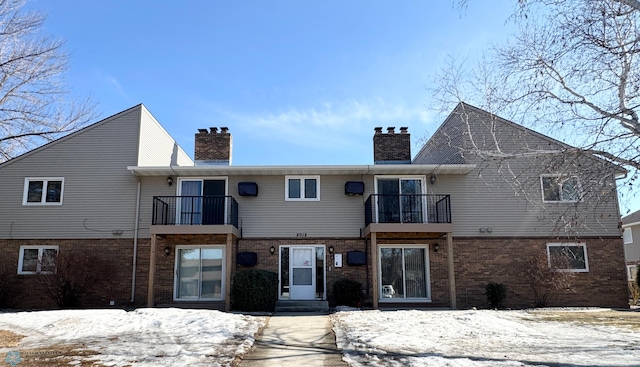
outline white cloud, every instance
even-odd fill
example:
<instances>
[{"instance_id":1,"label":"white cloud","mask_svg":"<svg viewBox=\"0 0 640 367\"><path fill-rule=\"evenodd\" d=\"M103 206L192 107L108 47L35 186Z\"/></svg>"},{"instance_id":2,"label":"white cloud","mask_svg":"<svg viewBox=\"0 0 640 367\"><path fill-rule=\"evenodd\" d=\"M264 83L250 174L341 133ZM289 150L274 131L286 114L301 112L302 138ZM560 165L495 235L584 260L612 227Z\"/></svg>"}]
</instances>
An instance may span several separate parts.
<instances>
[{"instance_id":1,"label":"white cloud","mask_svg":"<svg viewBox=\"0 0 640 367\"><path fill-rule=\"evenodd\" d=\"M310 107L305 109L293 108L286 109L280 112L269 112L261 114L247 114L224 111L216 111L234 122L234 131L243 130L245 134L259 133L261 137L279 140L306 146L312 145L319 146L335 145L347 143L356 135L371 134L375 126L395 126L422 127L431 120L429 113L418 107L413 108L400 104L390 104L380 99L366 101L324 102L315 107ZM308 139L311 135L315 139Z\"/></svg>"},{"instance_id":2,"label":"white cloud","mask_svg":"<svg viewBox=\"0 0 640 367\"><path fill-rule=\"evenodd\" d=\"M132 100L131 99L125 90L125 89L117 78L103 71L100 70L96 71L98 79L104 80L108 84L122 97L128 101Z\"/></svg>"}]
</instances>

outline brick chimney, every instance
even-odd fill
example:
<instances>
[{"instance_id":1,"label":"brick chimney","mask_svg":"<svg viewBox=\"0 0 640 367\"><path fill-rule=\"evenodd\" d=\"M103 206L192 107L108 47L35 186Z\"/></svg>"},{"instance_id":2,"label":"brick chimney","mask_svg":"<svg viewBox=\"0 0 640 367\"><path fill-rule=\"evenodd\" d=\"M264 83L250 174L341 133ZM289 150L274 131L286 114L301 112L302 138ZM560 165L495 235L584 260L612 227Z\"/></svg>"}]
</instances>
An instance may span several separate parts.
<instances>
[{"instance_id":1,"label":"brick chimney","mask_svg":"<svg viewBox=\"0 0 640 367\"><path fill-rule=\"evenodd\" d=\"M386 134L382 132L383 128L381 127L377 127L373 130L375 131L373 138L374 152L374 164L411 164L411 148L410 135L407 131L407 127L400 127L400 133L395 133L395 127L388 127Z\"/></svg>"},{"instance_id":2,"label":"brick chimney","mask_svg":"<svg viewBox=\"0 0 640 367\"><path fill-rule=\"evenodd\" d=\"M198 129L198 133L195 136L195 142L194 153L195 165L231 165L232 155L232 139L227 127L221 127L219 133L217 127L211 127L209 130L205 129Z\"/></svg>"}]
</instances>

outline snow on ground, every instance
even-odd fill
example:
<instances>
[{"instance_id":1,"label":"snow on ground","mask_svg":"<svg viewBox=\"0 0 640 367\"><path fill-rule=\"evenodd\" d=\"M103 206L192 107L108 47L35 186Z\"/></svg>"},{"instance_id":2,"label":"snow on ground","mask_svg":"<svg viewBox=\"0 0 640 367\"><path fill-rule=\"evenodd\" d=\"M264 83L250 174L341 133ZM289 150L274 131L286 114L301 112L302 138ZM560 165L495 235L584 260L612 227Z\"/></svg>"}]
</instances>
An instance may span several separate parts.
<instances>
[{"instance_id":1,"label":"snow on ground","mask_svg":"<svg viewBox=\"0 0 640 367\"><path fill-rule=\"evenodd\" d=\"M55 345L83 343L89 349L100 353L86 358L96 360L107 366L120 366L134 364L140 366L225 366L230 364L236 356L246 353L254 342L254 336L265 323L265 317L255 317L209 310L165 309L140 309L130 312L122 310L76 310L0 313L0 329L26 336L17 347L0 349L0 356L4 357L7 352L50 347Z\"/></svg>"},{"instance_id":2,"label":"snow on ground","mask_svg":"<svg viewBox=\"0 0 640 367\"><path fill-rule=\"evenodd\" d=\"M362 366L496 367L555 366L640 366L640 341L639 334L630 329L611 326L562 322L543 321L536 311L503 311L481 310L457 311L414 311L346 311L333 314L332 319L338 347L344 351L343 359L353 367Z\"/></svg>"}]
</instances>

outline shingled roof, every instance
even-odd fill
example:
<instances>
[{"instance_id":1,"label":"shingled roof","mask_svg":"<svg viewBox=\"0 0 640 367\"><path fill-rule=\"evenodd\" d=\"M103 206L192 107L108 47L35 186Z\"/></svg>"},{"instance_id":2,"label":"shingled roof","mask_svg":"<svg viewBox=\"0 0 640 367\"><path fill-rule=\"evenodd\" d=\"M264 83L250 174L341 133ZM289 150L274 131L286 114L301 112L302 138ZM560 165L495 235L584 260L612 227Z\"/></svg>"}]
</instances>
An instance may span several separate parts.
<instances>
[{"instance_id":1,"label":"shingled roof","mask_svg":"<svg viewBox=\"0 0 640 367\"><path fill-rule=\"evenodd\" d=\"M621 219L623 225L640 222L640 210L637 211L632 213L626 216Z\"/></svg>"}]
</instances>

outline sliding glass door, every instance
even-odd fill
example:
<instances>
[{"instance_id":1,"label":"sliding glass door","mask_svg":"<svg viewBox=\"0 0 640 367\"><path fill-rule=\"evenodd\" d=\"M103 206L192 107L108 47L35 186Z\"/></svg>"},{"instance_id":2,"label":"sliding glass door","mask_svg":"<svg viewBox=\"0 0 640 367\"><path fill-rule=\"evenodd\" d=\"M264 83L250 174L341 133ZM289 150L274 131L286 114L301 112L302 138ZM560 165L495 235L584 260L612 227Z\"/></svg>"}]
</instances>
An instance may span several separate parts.
<instances>
[{"instance_id":1,"label":"sliding glass door","mask_svg":"<svg viewBox=\"0 0 640 367\"><path fill-rule=\"evenodd\" d=\"M413 299L418 300L426 300L430 299L430 290L428 264L428 247L418 246L392 246L380 248L380 287L379 292L381 300L386 300L390 299L397 300Z\"/></svg>"},{"instance_id":2,"label":"sliding glass door","mask_svg":"<svg viewBox=\"0 0 640 367\"><path fill-rule=\"evenodd\" d=\"M226 179L184 179L180 181L178 213L179 223L192 225L205 224L225 224L226 202Z\"/></svg>"},{"instance_id":3,"label":"sliding glass door","mask_svg":"<svg viewBox=\"0 0 640 367\"><path fill-rule=\"evenodd\" d=\"M176 251L175 294L174 298L177 300L220 300L223 298L224 262L224 248L220 246L177 246Z\"/></svg>"},{"instance_id":4,"label":"sliding glass door","mask_svg":"<svg viewBox=\"0 0 640 367\"><path fill-rule=\"evenodd\" d=\"M424 223L424 203L423 180L420 178L377 178L378 209L377 211L379 223Z\"/></svg>"}]
</instances>

